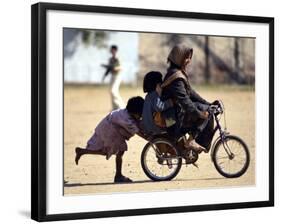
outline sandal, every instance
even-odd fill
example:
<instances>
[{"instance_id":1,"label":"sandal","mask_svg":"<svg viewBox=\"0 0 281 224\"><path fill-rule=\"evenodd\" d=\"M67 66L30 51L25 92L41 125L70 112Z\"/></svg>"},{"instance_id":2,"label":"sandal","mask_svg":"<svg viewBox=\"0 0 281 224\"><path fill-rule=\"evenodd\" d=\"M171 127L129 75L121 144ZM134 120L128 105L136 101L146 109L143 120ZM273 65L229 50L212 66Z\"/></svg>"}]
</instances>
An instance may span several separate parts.
<instances>
[{"instance_id":1,"label":"sandal","mask_svg":"<svg viewBox=\"0 0 281 224\"><path fill-rule=\"evenodd\" d=\"M205 150L207 149L203 147L197 143L193 140L187 144L184 144L184 147L187 149L193 150L197 152L198 153L204 152L206 153L209 151Z\"/></svg>"}]
</instances>

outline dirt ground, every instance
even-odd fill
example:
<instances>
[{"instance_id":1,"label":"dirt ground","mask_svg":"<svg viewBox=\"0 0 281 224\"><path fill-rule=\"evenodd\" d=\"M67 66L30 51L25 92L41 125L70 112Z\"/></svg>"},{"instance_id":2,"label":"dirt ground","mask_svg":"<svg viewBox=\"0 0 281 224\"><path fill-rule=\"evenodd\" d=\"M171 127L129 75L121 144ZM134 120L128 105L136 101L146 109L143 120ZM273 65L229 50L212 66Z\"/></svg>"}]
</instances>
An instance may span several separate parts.
<instances>
[{"instance_id":1,"label":"dirt ground","mask_svg":"<svg viewBox=\"0 0 281 224\"><path fill-rule=\"evenodd\" d=\"M216 170L212 162L209 154L202 153L197 162L199 169L191 165L187 166L183 165L181 170L175 179L171 181L159 182L153 182L145 175L141 167L140 160L141 151L146 143L146 141L137 136L130 139L128 143L129 150L125 154L123 158L123 174L131 178L135 182L127 184L114 184L113 180L115 172L115 157L113 156L107 161L104 156L88 155L81 158L78 166L74 163L75 151L76 146L84 147L86 144L98 122L110 111L111 107L109 92L107 87L87 86L65 86L64 97L64 195L87 194L95 194L119 192L138 192L161 191L176 189L186 189L253 185L255 184L255 96L254 91L249 88L233 87L224 86L220 88L206 87L197 88L200 94L208 100L212 101L216 99L220 99L225 103L226 113L227 127L230 132L241 137L247 144L250 150L251 161L247 172L241 177L232 179L228 179L220 175ZM143 95L141 88L122 87L120 91L125 103L132 96Z\"/></svg>"}]
</instances>

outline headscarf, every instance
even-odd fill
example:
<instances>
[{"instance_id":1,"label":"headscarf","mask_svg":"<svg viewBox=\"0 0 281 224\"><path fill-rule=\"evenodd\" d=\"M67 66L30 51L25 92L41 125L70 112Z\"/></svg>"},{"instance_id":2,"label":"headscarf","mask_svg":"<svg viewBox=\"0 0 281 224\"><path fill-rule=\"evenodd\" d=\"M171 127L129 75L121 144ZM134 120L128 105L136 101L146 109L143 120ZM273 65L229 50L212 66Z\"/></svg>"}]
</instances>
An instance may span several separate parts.
<instances>
[{"instance_id":1,"label":"headscarf","mask_svg":"<svg viewBox=\"0 0 281 224\"><path fill-rule=\"evenodd\" d=\"M184 45L175 45L171 51L168 56L168 60L169 60L175 64L176 65L180 67L182 67L185 57L186 59L189 56L191 56L192 59L193 51L193 49L188 47Z\"/></svg>"}]
</instances>

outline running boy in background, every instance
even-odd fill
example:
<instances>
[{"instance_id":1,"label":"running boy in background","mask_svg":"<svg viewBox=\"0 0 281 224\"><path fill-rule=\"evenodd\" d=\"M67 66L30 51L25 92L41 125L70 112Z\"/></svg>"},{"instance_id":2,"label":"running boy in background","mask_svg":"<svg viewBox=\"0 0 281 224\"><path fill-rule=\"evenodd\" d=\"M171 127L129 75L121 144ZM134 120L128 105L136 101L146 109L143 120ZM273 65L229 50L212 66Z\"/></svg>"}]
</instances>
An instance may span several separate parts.
<instances>
[{"instance_id":1,"label":"running boy in background","mask_svg":"<svg viewBox=\"0 0 281 224\"><path fill-rule=\"evenodd\" d=\"M109 60L108 64L102 64L102 66L106 68L106 71L105 72L102 80L104 81L106 77L110 74L111 74L110 85L110 92L112 104L112 110L114 110L119 109L124 107L124 103L120 95L119 90L120 85L122 80L121 79L120 70L121 72L121 66L120 61L117 56L118 47L116 45L112 45L110 49L110 52L112 56L109 59Z\"/></svg>"},{"instance_id":2,"label":"running boy in background","mask_svg":"<svg viewBox=\"0 0 281 224\"><path fill-rule=\"evenodd\" d=\"M116 155L116 172L114 180L115 183L132 182L131 179L122 175L122 158L126 150L127 152L127 145L126 141L130 139L135 134L139 133L139 129L137 125L142 115L144 101L142 97L138 96L139 97L134 97L129 100L125 109L121 109L113 111L109 114L99 123L95 129L95 132L89 140L88 140L86 148L82 148L78 147L75 150L76 154L75 161L77 166L81 156L88 154L99 155L106 156L107 161L113 154Z\"/></svg>"}]
</instances>

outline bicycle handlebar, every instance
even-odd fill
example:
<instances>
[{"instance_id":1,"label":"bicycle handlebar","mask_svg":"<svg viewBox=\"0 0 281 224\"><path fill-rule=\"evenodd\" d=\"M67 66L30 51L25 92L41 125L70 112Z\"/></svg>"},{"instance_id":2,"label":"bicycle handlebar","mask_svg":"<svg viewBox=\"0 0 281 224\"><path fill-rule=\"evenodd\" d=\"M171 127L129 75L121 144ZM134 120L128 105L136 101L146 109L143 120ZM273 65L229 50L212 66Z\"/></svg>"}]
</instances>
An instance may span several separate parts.
<instances>
[{"instance_id":1,"label":"bicycle handlebar","mask_svg":"<svg viewBox=\"0 0 281 224\"><path fill-rule=\"evenodd\" d=\"M223 114L224 111L224 107L222 101L217 101L220 103L216 104L213 104L209 106L208 111L210 113L215 115L222 114Z\"/></svg>"}]
</instances>

